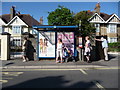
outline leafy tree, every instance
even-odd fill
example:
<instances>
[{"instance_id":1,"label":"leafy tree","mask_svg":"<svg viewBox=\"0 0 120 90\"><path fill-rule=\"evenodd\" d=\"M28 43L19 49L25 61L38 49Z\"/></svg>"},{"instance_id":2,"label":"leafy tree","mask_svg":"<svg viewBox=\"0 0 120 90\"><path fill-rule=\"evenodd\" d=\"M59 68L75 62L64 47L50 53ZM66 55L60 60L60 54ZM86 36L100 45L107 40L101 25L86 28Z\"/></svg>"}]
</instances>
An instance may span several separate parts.
<instances>
[{"instance_id":1,"label":"leafy tree","mask_svg":"<svg viewBox=\"0 0 120 90\"><path fill-rule=\"evenodd\" d=\"M75 25L73 16L73 12L72 12L67 8L63 7L65 6L60 6L60 4L57 9L51 12L48 12L49 14L47 18L48 20L48 24L51 25Z\"/></svg>"},{"instance_id":2,"label":"leafy tree","mask_svg":"<svg viewBox=\"0 0 120 90\"><path fill-rule=\"evenodd\" d=\"M93 34L94 32L95 34L95 29L94 25L89 22L88 19L92 16L88 14L87 11L82 11L78 13L74 16L75 23L78 25L80 25L79 35L85 36L89 35L87 36L92 36ZM81 22L80 23L80 21L81 21Z\"/></svg>"}]
</instances>

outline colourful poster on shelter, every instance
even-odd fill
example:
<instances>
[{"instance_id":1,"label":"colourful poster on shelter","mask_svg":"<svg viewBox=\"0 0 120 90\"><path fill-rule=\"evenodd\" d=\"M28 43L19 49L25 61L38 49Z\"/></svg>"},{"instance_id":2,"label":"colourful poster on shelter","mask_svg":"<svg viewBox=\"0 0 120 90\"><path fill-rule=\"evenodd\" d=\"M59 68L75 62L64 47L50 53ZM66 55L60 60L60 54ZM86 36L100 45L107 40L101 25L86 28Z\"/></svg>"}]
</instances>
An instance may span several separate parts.
<instances>
[{"instance_id":1,"label":"colourful poster on shelter","mask_svg":"<svg viewBox=\"0 0 120 90\"><path fill-rule=\"evenodd\" d=\"M57 39L62 39L62 41L64 45L64 47L67 47L72 53L74 56L74 32L58 32L57 35Z\"/></svg>"},{"instance_id":2,"label":"colourful poster on shelter","mask_svg":"<svg viewBox=\"0 0 120 90\"><path fill-rule=\"evenodd\" d=\"M54 57L55 57L55 32L40 32L39 35L39 57L41 58Z\"/></svg>"}]
</instances>

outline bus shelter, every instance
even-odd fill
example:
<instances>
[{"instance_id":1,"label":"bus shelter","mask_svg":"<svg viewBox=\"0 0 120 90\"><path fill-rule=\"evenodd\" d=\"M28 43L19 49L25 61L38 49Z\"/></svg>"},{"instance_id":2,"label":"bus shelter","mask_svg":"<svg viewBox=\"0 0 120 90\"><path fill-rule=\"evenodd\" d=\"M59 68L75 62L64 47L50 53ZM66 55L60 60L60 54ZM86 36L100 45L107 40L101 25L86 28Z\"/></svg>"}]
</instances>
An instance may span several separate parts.
<instances>
[{"instance_id":1,"label":"bus shelter","mask_svg":"<svg viewBox=\"0 0 120 90\"><path fill-rule=\"evenodd\" d=\"M64 43L64 46L72 50L74 58L75 57L77 57L76 43L76 39L75 37L77 29L78 31L78 26L52 26L46 25L43 25L39 26L32 26L34 27L32 28L37 30L37 55L38 59L43 58L56 58L56 49L57 41L58 39L62 39L63 45ZM63 56L64 58L64 55Z\"/></svg>"}]
</instances>

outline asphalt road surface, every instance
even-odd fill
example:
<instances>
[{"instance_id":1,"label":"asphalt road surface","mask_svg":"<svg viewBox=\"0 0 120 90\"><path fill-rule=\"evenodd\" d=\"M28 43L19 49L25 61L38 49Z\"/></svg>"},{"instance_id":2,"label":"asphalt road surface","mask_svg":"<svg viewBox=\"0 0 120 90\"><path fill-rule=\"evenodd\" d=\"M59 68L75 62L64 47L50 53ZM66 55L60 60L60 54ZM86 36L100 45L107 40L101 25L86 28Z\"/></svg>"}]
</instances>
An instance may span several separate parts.
<instances>
[{"instance_id":1,"label":"asphalt road surface","mask_svg":"<svg viewBox=\"0 0 120 90\"><path fill-rule=\"evenodd\" d=\"M6 88L86 88L88 90L92 88L96 88L104 90L107 88L118 88L118 69L106 69L102 68L104 69L88 70L82 70L84 69L76 70L69 70L65 69L53 70L48 70L34 69L28 70L30 69L24 69L23 72L21 68L21 70L12 71L8 70L1 72L2 74L2 79L0 79L2 83L2 87L3 89Z\"/></svg>"}]
</instances>

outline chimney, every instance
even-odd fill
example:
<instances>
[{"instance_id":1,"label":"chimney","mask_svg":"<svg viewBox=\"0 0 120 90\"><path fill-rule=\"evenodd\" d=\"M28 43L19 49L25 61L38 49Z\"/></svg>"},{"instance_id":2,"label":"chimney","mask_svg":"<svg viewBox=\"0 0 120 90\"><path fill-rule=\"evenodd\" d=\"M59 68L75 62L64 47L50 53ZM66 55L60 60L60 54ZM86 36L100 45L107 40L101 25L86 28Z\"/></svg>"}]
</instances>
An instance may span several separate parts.
<instances>
[{"instance_id":1,"label":"chimney","mask_svg":"<svg viewBox=\"0 0 120 90\"><path fill-rule=\"evenodd\" d=\"M15 7L13 5L10 10L10 19L12 19L15 15Z\"/></svg>"},{"instance_id":2,"label":"chimney","mask_svg":"<svg viewBox=\"0 0 120 90\"><path fill-rule=\"evenodd\" d=\"M96 13L100 14L100 3L97 3L95 9L94 8L95 12Z\"/></svg>"},{"instance_id":3,"label":"chimney","mask_svg":"<svg viewBox=\"0 0 120 90\"><path fill-rule=\"evenodd\" d=\"M40 17L40 24L44 25L43 24L43 17L44 16Z\"/></svg>"},{"instance_id":4,"label":"chimney","mask_svg":"<svg viewBox=\"0 0 120 90\"><path fill-rule=\"evenodd\" d=\"M88 10L87 13L88 11L88 13L92 11Z\"/></svg>"}]
</instances>

